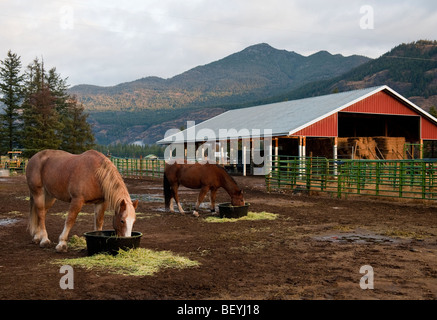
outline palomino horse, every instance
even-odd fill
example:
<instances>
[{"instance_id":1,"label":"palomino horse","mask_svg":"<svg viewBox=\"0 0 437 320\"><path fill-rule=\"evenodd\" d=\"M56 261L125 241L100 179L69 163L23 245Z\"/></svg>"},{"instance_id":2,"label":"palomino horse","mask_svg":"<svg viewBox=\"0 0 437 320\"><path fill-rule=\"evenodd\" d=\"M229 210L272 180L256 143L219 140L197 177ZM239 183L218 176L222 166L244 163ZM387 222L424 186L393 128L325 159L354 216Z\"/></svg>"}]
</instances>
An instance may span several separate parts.
<instances>
[{"instance_id":1,"label":"palomino horse","mask_svg":"<svg viewBox=\"0 0 437 320\"><path fill-rule=\"evenodd\" d=\"M179 164L175 162L174 164L166 164L164 174L164 187L165 207L174 213L174 210L172 201L174 197L180 213L185 213L179 201L178 190L179 185L194 189L201 189L195 207L197 211L206 194L210 191L211 211L215 212L215 199L217 191L220 187L224 188L230 196L232 205L237 206L244 205L243 193L238 186L232 177L228 174L224 168L214 164L201 164L197 163L193 164Z\"/></svg>"},{"instance_id":2,"label":"palomino horse","mask_svg":"<svg viewBox=\"0 0 437 320\"><path fill-rule=\"evenodd\" d=\"M68 214L63 231L59 237L59 242L55 249L59 252L67 251L67 240L69 232L75 222L77 216L84 204L95 204L94 230L102 230L104 214L107 207L115 210L113 225L118 236L130 236L135 220L135 210L138 204L138 200L132 203L129 193L121 176L112 162L99 152L92 150L87 151L79 155L75 155L59 150L43 150L34 155L28 162L26 173L27 182L30 192L30 210L29 229L35 243L39 243L41 247L50 245L45 225L45 218L47 210L53 205L56 199L70 203Z\"/></svg>"}]
</instances>

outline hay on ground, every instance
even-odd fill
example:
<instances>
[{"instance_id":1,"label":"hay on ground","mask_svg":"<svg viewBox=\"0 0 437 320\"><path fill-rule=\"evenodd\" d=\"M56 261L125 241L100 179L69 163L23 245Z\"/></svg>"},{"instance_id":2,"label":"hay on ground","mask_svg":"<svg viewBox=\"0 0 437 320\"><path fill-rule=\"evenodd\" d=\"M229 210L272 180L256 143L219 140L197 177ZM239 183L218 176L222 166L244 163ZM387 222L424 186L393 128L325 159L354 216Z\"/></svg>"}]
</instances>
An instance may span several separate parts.
<instances>
[{"instance_id":1,"label":"hay on ground","mask_svg":"<svg viewBox=\"0 0 437 320\"><path fill-rule=\"evenodd\" d=\"M170 251L158 251L142 248L138 248L125 251L121 249L116 256L105 254L97 254L92 256L68 259L59 259L54 262L59 264L82 267L88 269L94 269L102 271L107 271L111 273L135 276L150 276L162 269L169 268L181 269L199 266L198 262L175 254Z\"/></svg>"},{"instance_id":2,"label":"hay on ground","mask_svg":"<svg viewBox=\"0 0 437 320\"><path fill-rule=\"evenodd\" d=\"M264 212L248 212L247 216L245 216L238 218L221 218L216 216L214 217L209 217L205 218L205 221L210 222L216 223L231 222L243 221L264 220L275 220L278 216L278 214L275 214L262 211Z\"/></svg>"}]
</instances>

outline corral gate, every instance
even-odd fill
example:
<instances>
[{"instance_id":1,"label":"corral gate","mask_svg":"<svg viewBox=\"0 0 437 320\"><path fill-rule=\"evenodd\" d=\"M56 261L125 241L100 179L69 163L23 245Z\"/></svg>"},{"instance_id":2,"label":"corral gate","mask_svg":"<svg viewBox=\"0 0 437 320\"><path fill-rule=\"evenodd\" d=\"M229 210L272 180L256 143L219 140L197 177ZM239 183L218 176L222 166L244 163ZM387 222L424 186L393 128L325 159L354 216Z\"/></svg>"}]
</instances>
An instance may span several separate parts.
<instances>
[{"instance_id":1,"label":"corral gate","mask_svg":"<svg viewBox=\"0 0 437 320\"><path fill-rule=\"evenodd\" d=\"M272 165L270 172L266 177L266 184L268 191L275 189L285 189L327 192L339 198L350 194L417 199L437 200L437 159L386 160L332 160L324 158L306 158L279 156L273 158Z\"/></svg>"}]
</instances>

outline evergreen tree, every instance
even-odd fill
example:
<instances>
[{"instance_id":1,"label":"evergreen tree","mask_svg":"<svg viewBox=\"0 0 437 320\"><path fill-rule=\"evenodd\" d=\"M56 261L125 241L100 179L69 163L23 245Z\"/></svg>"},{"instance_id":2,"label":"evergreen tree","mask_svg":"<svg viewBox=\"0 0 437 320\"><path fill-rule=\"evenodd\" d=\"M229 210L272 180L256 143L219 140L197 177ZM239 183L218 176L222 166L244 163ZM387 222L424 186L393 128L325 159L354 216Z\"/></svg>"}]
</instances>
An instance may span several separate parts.
<instances>
[{"instance_id":1,"label":"evergreen tree","mask_svg":"<svg viewBox=\"0 0 437 320\"><path fill-rule=\"evenodd\" d=\"M69 113L67 110L69 107L69 103L70 98L67 92L68 88L67 79L62 79L60 74L56 73L56 67L49 70L47 75L45 75L48 87L54 96L56 100L55 102L57 111L61 114L65 112Z\"/></svg>"},{"instance_id":2,"label":"evergreen tree","mask_svg":"<svg viewBox=\"0 0 437 320\"><path fill-rule=\"evenodd\" d=\"M66 108L62 111L61 115L64 128L62 131L62 137L63 139L60 146L60 149L76 154L81 153L89 149L94 147L94 137L92 131L91 125L87 122L88 114L85 114L83 105L79 103L75 97L69 97L66 104Z\"/></svg>"},{"instance_id":3,"label":"evergreen tree","mask_svg":"<svg viewBox=\"0 0 437 320\"><path fill-rule=\"evenodd\" d=\"M88 115L84 113L84 107L78 103L76 98L70 96L67 91L68 87L66 79L62 79L54 67L47 72L44 70L44 63L36 59L28 67L26 74L26 97L23 107L23 124L22 145L27 151L27 155L30 156L42 149L59 149L73 153L81 153L94 146L94 137L90 126L87 122Z\"/></svg>"},{"instance_id":4,"label":"evergreen tree","mask_svg":"<svg viewBox=\"0 0 437 320\"><path fill-rule=\"evenodd\" d=\"M4 61L0 61L0 100L4 105L4 112L0 113L0 151L2 154L19 146L19 121L18 123L20 106L23 96L22 87L23 75L20 75L21 69L21 63L20 58L17 54L13 53L9 49L7 56Z\"/></svg>"},{"instance_id":5,"label":"evergreen tree","mask_svg":"<svg viewBox=\"0 0 437 320\"><path fill-rule=\"evenodd\" d=\"M26 151L25 155L30 157L37 152L44 149L58 149L62 141L60 133L64 126L60 120L59 114L56 110L55 98L48 87L42 83L41 89L34 93L28 95L23 106L23 112L22 116L23 122L23 129L21 142Z\"/></svg>"}]
</instances>

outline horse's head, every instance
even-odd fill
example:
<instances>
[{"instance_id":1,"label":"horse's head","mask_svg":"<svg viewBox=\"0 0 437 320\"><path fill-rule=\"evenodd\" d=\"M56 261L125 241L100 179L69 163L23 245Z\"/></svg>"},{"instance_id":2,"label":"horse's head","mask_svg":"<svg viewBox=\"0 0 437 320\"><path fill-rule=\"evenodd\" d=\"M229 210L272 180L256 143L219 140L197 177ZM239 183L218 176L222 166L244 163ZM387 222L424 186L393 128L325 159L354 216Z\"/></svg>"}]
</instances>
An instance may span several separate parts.
<instances>
[{"instance_id":1,"label":"horse's head","mask_svg":"<svg viewBox=\"0 0 437 320\"><path fill-rule=\"evenodd\" d=\"M117 236L130 237L132 231L133 225L136 219L135 209L137 208L138 204L138 200L134 201L133 203L127 202L123 199L120 204L119 209L115 211L113 222L113 226L116 232Z\"/></svg>"},{"instance_id":2,"label":"horse's head","mask_svg":"<svg viewBox=\"0 0 437 320\"><path fill-rule=\"evenodd\" d=\"M231 198L231 204L234 206L244 206L245 204L245 202L243 196L243 192L244 191L240 190L234 194L233 195Z\"/></svg>"}]
</instances>

